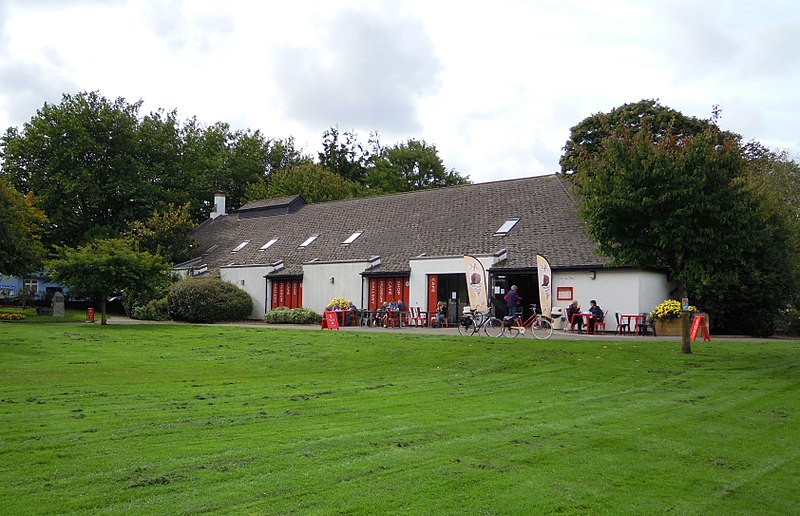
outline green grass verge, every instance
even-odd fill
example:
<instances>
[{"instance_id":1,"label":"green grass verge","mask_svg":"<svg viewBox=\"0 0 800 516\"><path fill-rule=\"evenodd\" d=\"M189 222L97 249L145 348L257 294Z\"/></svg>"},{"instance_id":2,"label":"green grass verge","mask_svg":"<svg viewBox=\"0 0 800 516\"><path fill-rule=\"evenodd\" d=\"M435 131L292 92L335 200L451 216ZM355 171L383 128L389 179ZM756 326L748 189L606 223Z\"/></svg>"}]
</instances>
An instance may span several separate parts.
<instances>
[{"instance_id":1,"label":"green grass verge","mask_svg":"<svg viewBox=\"0 0 800 516\"><path fill-rule=\"evenodd\" d=\"M0 324L0 505L3 513L343 513L786 514L800 511L797 480L800 476L800 342L698 342L693 355L681 355L676 342L540 341L363 332L336 332L179 325L96 325Z\"/></svg>"}]
</instances>

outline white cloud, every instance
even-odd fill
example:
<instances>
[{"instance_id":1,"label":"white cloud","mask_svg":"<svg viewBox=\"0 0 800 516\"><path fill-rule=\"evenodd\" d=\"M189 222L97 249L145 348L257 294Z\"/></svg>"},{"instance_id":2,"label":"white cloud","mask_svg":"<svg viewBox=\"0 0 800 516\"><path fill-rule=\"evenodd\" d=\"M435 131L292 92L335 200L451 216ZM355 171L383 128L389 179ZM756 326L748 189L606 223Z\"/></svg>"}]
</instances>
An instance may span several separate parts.
<instances>
[{"instance_id":1,"label":"white cloud","mask_svg":"<svg viewBox=\"0 0 800 516\"><path fill-rule=\"evenodd\" d=\"M240 0L38 1L0 1L0 128L23 124L46 102L59 102L62 93L98 90L108 98L144 99L146 110L177 108L182 119L195 116L204 123L228 122L235 128L250 128L276 138L292 136L312 154L320 148L323 130L331 126L357 131L364 141L370 131L378 131L385 145L417 137L436 145L446 165L481 181L554 172L570 127L591 114L650 97L692 116L708 117L715 103L723 108L722 126L767 144L788 148L796 155L800 149L799 102L795 100L800 58L800 9L791 1L770 0L756 4L739 0L681 1L667 3L581 0L530 2L521 0L442 2L416 0L371 2L307 0L285 3Z\"/></svg>"}]
</instances>

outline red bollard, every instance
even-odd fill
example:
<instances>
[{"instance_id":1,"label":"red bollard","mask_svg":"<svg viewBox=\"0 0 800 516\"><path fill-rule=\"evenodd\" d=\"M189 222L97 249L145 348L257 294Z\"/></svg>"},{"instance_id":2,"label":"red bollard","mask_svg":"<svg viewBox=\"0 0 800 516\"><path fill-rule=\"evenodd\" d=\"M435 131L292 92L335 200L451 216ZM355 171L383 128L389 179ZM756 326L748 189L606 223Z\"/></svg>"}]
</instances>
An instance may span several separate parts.
<instances>
[{"instance_id":1,"label":"red bollard","mask_svg":"<svg viewBox=\"0 0 800 516\"><path fill-rule=\"evenodd\" d=\"M87 308L86 321L88 323L94 323L94 308Z\"/></svg>"}]
</instances>

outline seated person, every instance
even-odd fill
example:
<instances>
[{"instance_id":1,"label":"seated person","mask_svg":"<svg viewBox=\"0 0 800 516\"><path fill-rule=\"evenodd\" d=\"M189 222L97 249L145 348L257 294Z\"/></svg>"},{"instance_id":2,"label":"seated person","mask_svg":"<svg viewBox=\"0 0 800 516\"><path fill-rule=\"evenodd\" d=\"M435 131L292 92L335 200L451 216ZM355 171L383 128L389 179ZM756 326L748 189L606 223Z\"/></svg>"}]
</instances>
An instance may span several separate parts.
<instances>
[{"instance_id":1,"label":"seated person","mask_svg":"<svg viewBox=\"0 0 800 516\"><path fill-rule=\"evenodd\" d=\"M447 309L446 305L442 300L437 303L436 309L435 318L433 326L436 327L442 327L446 319L447 313Z\"/></svg>"},{"instance_id":2,"label":"seated person","mask_svg":"<svg viewBox=\"0 0 800 516\"><path fill-rule=\"evenodd\" d=\"M404 324L408 324L408 307L402 299L397 300L397 310L400 314L401 319Z\"/></svg>"},{"instance_id":3,"label":"seated person","mask_svg":"<svg viewBox=\"0 0 800 516\"><path fill-rule=\"evenodd\" d=\"M593 315L589 318L588 325L588 329L589 333L594 333L595 329L595 324L598 322L603 322L604 318L604 314L602 309L598 306L596 300L590 300L590 306L589 311Z\"/></svg>"},{"instance_id":4,"label":"seated person","mask_svg":"<svg viewBox=\"0 0 800 516\"><path fill-rule=\"evenodd\" d=\"M376 323L381 325L386 326L387 317L388 309L388 302L384 302L377 310L375 315Z\"/></svg>"},{"instance_id":5,"label":"seated person","mask_svg":"<svg viewBox=\"0 0 800 516\"><path fill-rule=\"evenodd\" d=\"M350 300L345 317L345 325L355 325L357 320L357 316L358 310L354 303Z\"/></svg>"},{"instance_id":6,"label":"seated person","mask_svg":"<svg viewBox=\"0 0 800 516\"><path fill-rule=\"evenodd\" d=\"M581 314L581 309L577 300L574 300L567 308L567 319L568 323L572 326L573 325L577 326L579 333L582 329L583 323L583 318L580 316L575 317L575 314Z\"/></svg>"}]
</instances>

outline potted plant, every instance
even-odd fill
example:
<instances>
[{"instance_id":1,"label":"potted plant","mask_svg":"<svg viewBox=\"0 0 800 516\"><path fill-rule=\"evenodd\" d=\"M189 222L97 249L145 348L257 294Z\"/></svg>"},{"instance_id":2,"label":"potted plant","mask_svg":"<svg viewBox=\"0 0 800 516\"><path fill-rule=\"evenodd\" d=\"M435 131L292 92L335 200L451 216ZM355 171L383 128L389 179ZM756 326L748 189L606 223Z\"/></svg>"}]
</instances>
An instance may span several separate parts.
<instances>
[{"instance_id":1,"label":"potted plant","mask_svg":"<svg viewBox=\"0 0 800 516\"><path fill-rule=\"evenodd\" d=\"M650 313L653 320L656 333L659 336L681 336L682 327L681 320L682 308L680 302L676 300L668 299L656 306ZM692 314L697 312L697 308L693 306L689 306L689 312Z\"/></svg>"}]
</instances>

